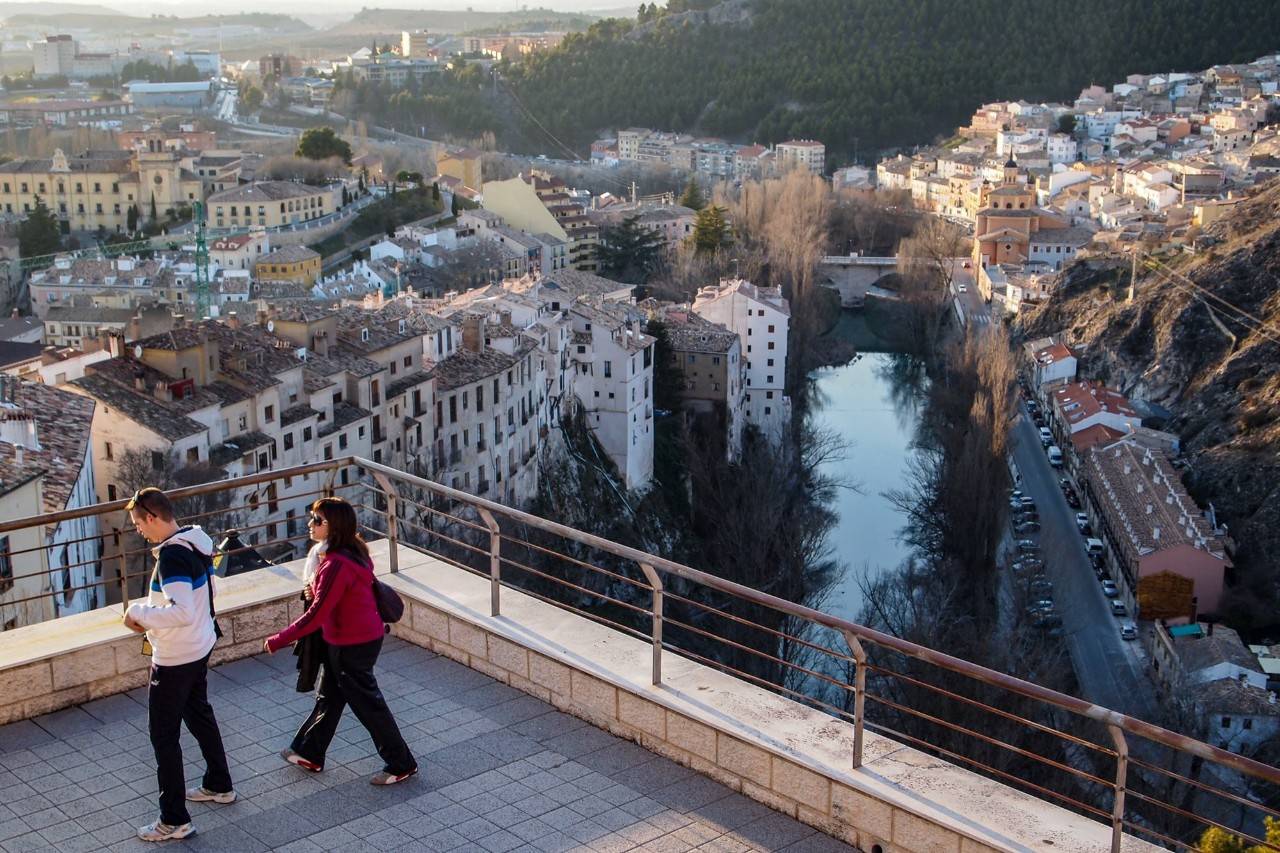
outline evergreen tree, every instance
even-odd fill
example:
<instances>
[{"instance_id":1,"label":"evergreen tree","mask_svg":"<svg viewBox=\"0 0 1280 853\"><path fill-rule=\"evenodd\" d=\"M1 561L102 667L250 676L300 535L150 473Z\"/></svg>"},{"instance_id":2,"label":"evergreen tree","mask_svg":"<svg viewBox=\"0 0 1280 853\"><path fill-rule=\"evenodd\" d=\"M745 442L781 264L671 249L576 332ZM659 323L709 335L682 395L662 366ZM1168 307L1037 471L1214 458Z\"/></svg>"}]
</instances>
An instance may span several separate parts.
<instances>
[{"instance_id":1,"label":"evergreen tree","mask_svg":"<svg viewBox=\"0 0 1280 853\"><path fill-rule=\"evenodd\" d=\"M731 237L725 215L725 209L717 205L709 205L700 210L696 218L692 237L693 245L699 254L714 252L731 243Z\"/></svg>"},{"instance_id":2,"label":"evergreen tree","mask_svg":"<svg viewBox=\"0 0 1280 853\"><path fill-rule=\"evenodd\" d=\"M460 212L460 204L458 192L453 192L451 199L451 213L456 218Z\"/></svg>"},{"instance_id":3,"label":"evergreen tree","mask_svg":"<svg viewBox=\"0 0 1280 853\"><path fill-rule=\"evenodd\" d=\"M678 202L682 206L695 210L700 210L707 204L698 182L691 176Z\"/></svg>"},{"instance_id":4,"label":"evergreen tree","mask_svg":"<svg viewBox=\"0 0 1280 853\"><path fill-rule=\"evenodd\" d=\"M54 254L60 249L61 233L59 222L42 200L37 195L34 209L18 227L19 252L22 258L30 258Z\"/></svg>"},{"instance_id":5,"label":"evergreen tree","mask_svg":"<svg viewBox=\"0 0 1280 853\"><path fill-rule=\"evenodd\" d=\"M441 195L438 183L433 182L432 189L432 199L438 206L441 201Z\"/></svg>"},{"instance_id":6,"label":"evergreen tree","mask_svg":"<svg viewBox=\"0 0 1280 853\"><path fill-rule=\"evenodd\" d=\"M1066 113L1059 118L1057 127L1058 132L1070 135L1074 133L1077 120L1075 115L1070 113Z\"/></svg>"},{"instance_id":7,"label":"evergreen tree","mask_svg":"<svg viewBox=\"0 0 1280 853\"><path fill-rule=\"evenodd\" d=\"M621 281L639 283L645 281L657 266L665 246L665 240L661 235L642 226L638 216L631 216L619 224L607 226L602 230L600 243L597 249L597 257L607 275Z\"/></svg>"},{"instance_id":8,"label":"evergreen tree","mask_svg":"<svg viewBox=\"0 0 1280 853\"><path fill-rule=\"evenodd\" d=\"M308 129L302 134L295 152L296 156L314 160L324 160L333 157L340 157L345 164L350 165L352 156L351 146L335 133L334 129L328 126Z\"/></svg>"},{"instance_id":9,"label":"evergreen tree","mask_svg":"<svg viewBox=\"0 0 1280 853\"><path fill-rule=\"evenodd\" d=\"M158 219L157 205L154 192L152 192L150 199L150 222L155 223Z\"/></svg>"},{"instance_id":10,"label":"evergreen tree","mask_svg":"<svg viewBox=\"0 0 1280 853\"><path fill-rule=\"evenodd\" d=\"M131 235L137 231L138 225L139 212L136 204L130 204L127 214L127 230Z\"/></svg>"}]
</instances>

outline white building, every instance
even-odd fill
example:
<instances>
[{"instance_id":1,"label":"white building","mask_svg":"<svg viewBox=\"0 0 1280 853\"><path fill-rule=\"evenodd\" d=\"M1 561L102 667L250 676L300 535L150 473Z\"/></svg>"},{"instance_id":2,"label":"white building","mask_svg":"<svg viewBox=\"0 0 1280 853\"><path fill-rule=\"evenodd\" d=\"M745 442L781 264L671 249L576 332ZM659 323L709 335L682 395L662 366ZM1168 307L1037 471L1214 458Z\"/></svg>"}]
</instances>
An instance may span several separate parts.
<instances>
[{"instance_id":1,"label":"white building","mask_svg":"<svg viewBox=\"0 0 1280 853\"><path fill-rule=\"evenodd\" d=\"M641 317L631 306L597 298L577 301L568 309L573 329L570 358L577 366L573 386L578 402L585 411L586 423L617 468L627 489L642 489L652 479L654 430L653 385L654 338L641 332Z\"/></svg>"},{"instance_id":2,"label":"white building","mask_svg":"<svg viewBox=\"0 0 1280 853\"><path fill-rule=\"evenodd\" d=\"M790 422L791 402L785 393L790 309L779 288L761 288L741 279L720 281L719 285L701 288L692 306L694 312L706 319L729 328L739 336L746 365L747 419L772 440L778 441L784 436Z\"/></svg>"},{"instance_id":3,"label":"white building","mask_svg":"<svg viewBox=\"0 0 1280 853\"><path fill-rule=\"evenodd\" d=\"M33 55L33 77L38 78L70 76L78 49L76 42L71 35L61 34L59 35L46 36L44 40L33 42L31 46Z\"/></svg>"},{"instance_id":4,"label":"white building","mask_svg":"<svg viewBox=\"0 0 1280 853\"><path fill-rule=\"evenodd\" d=\"M812 140L790 140L779 144L775 147L777 169L780 173L795 169L805 170L815 175L822 175L825 169L825 144Z\"/></svg>"},{"instance_id":5,"label":"white building","mask_svg":"<svg viewBox=\"0 0 1280 853\"><path fill-rule=\"evenodd\" d=\"M95 409L94 401L39 383L23 382L8 376L0 378L0 461L7 518L15 507L26 502L34 515L88 507L97 501L90 435ZM100 547L98 517L87 516L33 529L32 542L17 542L30 531L0 535L0 631L92 609L105 603L99 572ZM35 548L22 555L10 552Z\"/></svg>"},{"instance_id":6,"label":"white building","mask_svg":"<svg viewBox=\"0 0 1280 853\"><path fill-rule=\"evenodd\" d=\"M1055 133L1048 136L1046 140L1046 149L1051 163L1073 163L1079 159L1079 146L1073 136L1063 133Z\"/></svg>"}]
</instances>

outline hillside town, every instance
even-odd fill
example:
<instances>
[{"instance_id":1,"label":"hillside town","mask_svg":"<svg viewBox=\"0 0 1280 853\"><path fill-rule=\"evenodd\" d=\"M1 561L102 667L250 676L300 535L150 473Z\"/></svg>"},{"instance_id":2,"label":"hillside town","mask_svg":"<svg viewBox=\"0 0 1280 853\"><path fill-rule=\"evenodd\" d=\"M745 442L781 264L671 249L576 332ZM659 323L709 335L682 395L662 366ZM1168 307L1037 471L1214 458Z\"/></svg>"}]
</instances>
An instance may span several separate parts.
<instances>
[{"instance_id":1,"label":"hillside town","mask_svg":"<svg viewBox=\"0 0 1280 853\"><path fill-rule=\"evenodd\" d=\"M226 60L202 37L181 45L106 45L85 30L51 33L31 43L32 71L0 98L0 131L58 145L0 161L0 485L7 521L124 500L155 479L172 486L236 479L310 463L360 457L511 508L530 508L570 463L589 465L624 496L655 489L660 424L670 418L713 435L706 452L736 465L753 435L787 448L797 428L793 302L765 275L709 274L681 300L609 276L610 235L634 230L668 263L694 244L704 211L677 199L682 187L713 193L797 174L825 182L835 195L943 221L964 234L946 297L969 335L969 305L992 327L1013 324L1051 297L1075 261L1127 258L1135 276L1155 258L1206 253L1221 239L1210 232L1263 183L1280 174L1280 54L1196 71L1130 75L1121 83L1087 86L1072 103L984 103L947 139L863 163L829 159L824 141L795 137L765 144L642 127L616 127L576 162L510 154L519 167L499 171L492 139L436 141L380 127L345 134L335 92L368 83L392 93L420 93L445 69L475 68L499 86L498 67L560 46L565 32L457 34L416 30L327 59L276 51L251 60ZM1102 652L1141 661L1140 687L1163 701L1191 686L1211 744L1245 756L1280 736L1280 644L1249 642L1216 619L1233 571L1234 532L1185 485L1182 441L1166 428L1168 413L1085 368L1084 347L1065 330L1017 344L1019 398L1001 568L1038 591L1027 615L1044 636L1061 637L1069 597L1053 598L1046 503L1066 501L1075 516L1070 555L1106 598ZM42 532L0 536L0 632L124 603L143 592L123 577L127 513L51 522ZM230 504L247 508L215 535L279 565L307 557L308 512L325 475L313 473L269 485L234 487ZM665 368L679 376L679 412L657 406L657 380ZM670 187L642 196L627 169L651 170ZM145 66L183 70L186 79L124 79ZM22 249L36 223L45 227L37 253ZM600 454L584 460L573 447L585 435ZM266 150L260 140L286 143L287 154Z\"/></svg>"}]
</instances>

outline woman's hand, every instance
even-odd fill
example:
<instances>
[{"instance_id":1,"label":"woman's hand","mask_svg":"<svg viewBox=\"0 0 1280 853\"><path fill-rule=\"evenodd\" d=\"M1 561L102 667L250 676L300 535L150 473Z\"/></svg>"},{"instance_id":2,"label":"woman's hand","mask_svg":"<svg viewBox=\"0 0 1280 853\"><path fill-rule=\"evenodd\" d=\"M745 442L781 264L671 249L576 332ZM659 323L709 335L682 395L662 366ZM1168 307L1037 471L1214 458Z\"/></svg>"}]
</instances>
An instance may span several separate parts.
<instances>
[{"instance_id":1,"label":"woman's hand","mask_svg":"<svg viewBox=\"0 0 1280 853\"><path fill-rule=\"evenodd\" d=\"M269 640L264 638L263 647L263 651L269 655L273 654L273 651L269 644Z\"/></svg>"}]
</instances>

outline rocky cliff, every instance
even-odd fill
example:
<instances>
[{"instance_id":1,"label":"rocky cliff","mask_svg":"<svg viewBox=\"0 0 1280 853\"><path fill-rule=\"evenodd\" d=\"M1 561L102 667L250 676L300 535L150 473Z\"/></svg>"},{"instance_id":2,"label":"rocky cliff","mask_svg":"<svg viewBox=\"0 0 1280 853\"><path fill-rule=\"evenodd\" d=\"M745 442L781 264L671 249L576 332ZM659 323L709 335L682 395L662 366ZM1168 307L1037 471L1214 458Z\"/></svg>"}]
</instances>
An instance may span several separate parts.
<instances>
[{"instance_id":1,"label":"rocky cliff","mask_svg":"<svg viewBox=\"0 0 1280 853\"><path fill-rule=\"evenodd\" d=\"M1166 407L1172 414L1163 428L1180 435L1188 464L1184 475L1189 490L1203 506L1211 501L1237 545L1231 591L1220 615L1229 623L1246 630L1280 630L1280 306L1280 181L1271 181L1238 205L1229 217L1205 230L1217 242L1207 250L1161 259L1173 273L1140 269L1132 301L1128 300L1129 261L1097 258L1080 261L1063 272L1053 299L1020 320L1021 333L1027 337L1061 333L1084 348L1081 374L1106 380L1132 397Z\"/></svg>"}]
</instances>

